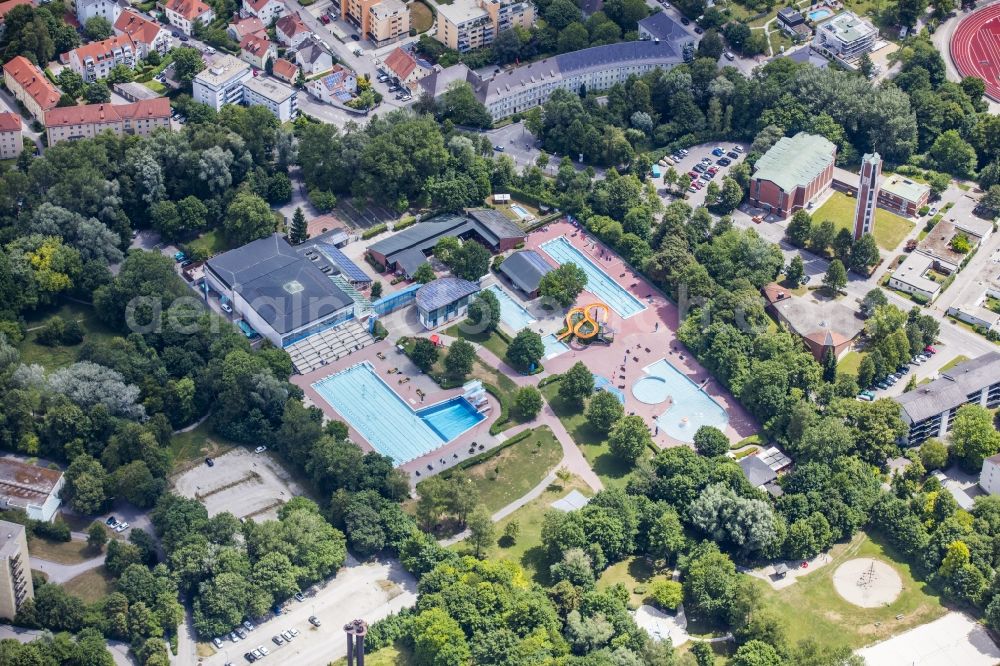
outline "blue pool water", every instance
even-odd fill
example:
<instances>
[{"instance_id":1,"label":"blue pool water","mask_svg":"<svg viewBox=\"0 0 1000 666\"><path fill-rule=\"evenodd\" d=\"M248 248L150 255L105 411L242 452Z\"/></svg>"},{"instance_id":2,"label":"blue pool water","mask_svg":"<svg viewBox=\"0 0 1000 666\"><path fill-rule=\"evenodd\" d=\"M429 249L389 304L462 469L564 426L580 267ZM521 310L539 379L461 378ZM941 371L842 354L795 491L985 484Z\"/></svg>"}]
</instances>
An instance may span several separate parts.
<instances>
[{"instance_id":1,"label":"blue pool water","mask_svg":"<svg viewBox=\"0 0 1000 666\"><path fill-rule=\"evenodd\" d=\"M712 426L724 431L729 419L727 412L710 396L684 375L665 360L662 359L643 369L648 375L638 380L632 387L633 395L639 400L648 404L657 404L669 398L673 401L668 410L657 418L657 423L670 437L686 442L692 442L696 431L702 426Z\"/></svg>"},{"instance_id":2,"label":"blue pool water","mask_svg":"<svg viewBox=\"0 0 1000 666\"><path fill-rule=\"evenodd\" d=\"M818 21L826 18L831 15L831 10L823 8L808 12L808 18L812 21Z\"/></svg>"},{"instance_id":3,"label":"blue pool water","mask_svg":"<svg viewBox=\"0 0 1000 666\"><path fill-rule=\"evenodd\" d=\"M511 204L510 209L522 220L530 215L528 211L521 206L517 204Z\"/></svg>"},{"instance_id":4,"label":"blue pool water","mask_svg":"<svg viewBox=\"0 0 1000 666\"><path fill-rule=\"evenodd\" d=\"M556 334L550 334L541 338L545 349L544 356L546 360L551 359L569 350L569 347L564 343L558 340Z\"/></svg>"},{"instance_id":5,"label":"blue pool water","mask_svg":"<svg viewBox=\"0 0 1000 666\"><path fill-rule=\"evenodd\" d=\"M560 237L542 244L542 249L554 260L561 265L568 262L574 263L584 271L587 276L587 284L585 289L596 296L624 319L628 318L646 309L645 305L609 276L584 254L570 243L567 239Z\"/></svg>"},{"instance_id":6,"label":"blue pool water","mask_svg":"<svg viewBox=\"0 0 1000 666\"><path fill-rule=\"evenodd\" d=\"M499 285L494 284L486 288L495 293L500 304L500 320L516 333L536 321L527 310L516 301Z\"/></svg>"},{"instance_id":7,"label":"blue pool water","mask_svg":"<svg viewBox=\"0 0 1000 666\"><path fill-rule=\"evenodd\" d=\"M313 388L379 452L392 458L397 466L406 463L448 443L485 418L464 398L460 396L414 411L366 362L353 366L313 384Z\"/></svg>"}]
</instances>

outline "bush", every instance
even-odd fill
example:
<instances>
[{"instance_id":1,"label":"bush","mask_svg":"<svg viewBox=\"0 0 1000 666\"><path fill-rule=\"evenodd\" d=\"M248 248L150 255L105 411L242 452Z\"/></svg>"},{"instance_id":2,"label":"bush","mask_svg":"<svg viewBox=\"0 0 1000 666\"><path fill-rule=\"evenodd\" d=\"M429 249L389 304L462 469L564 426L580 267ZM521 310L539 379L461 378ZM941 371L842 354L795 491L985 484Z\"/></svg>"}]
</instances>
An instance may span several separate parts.
<instances>
[{"instance_id":1,"label":"bush","mask_svg":"<svg viewBox=\"0 0 1000 666\"><path fill-rule=\"evenodd\" d=\"M664 611L672 611L676 609L682 601L683 595L683 589L681 583L671 580L660 580L655 582L650 586L649 597L658 608Z\"/></svg>"},{"instance_id":2,"label":"bush","mask_svg":"<svg viewBox=\"0 0 1000 666\"><path fill-rule=\"evenodd\" d=\"M67 320L60 316L54 316L45 322L37 335L37 342L45 346L68 345L76 345L83 341L84 331L80 323L72 319Z\"/></svg>"},{"instance_id":3,"label":"bush","mask_svg":"<svg viewBox=\"0 0 1000 666\"><path fill-rule=\"evenodd\" d=\"M928 205L924 205L919 209L918 213L921 217L925 215L929 212L930 208Z\"/></svg>"},{"instance_id":4,"label":"bush","mask_svg":"<svg viewBox=\"0 0 1000 666\"><path fill-rule=\"evenodd\" d=\"M328 191L315 189L308 192L308 197L310 202L319 212L328 212L336 206L337 200L336 196Z\"/></svg>"},{"instance_id":5,"label":"bush","mask_svg":"<svg viewBox=\"0 0 1000 666\"><path fill-rule=\"evenodd\" d=\"M394 225L394 231L399 231L414 225L417 221L416 217L412 216L408 216L397 222Z\"/></svg>"},{"instance_id":6,"label":"bush","mask_svg":"<svg viewBox=\"0 0 1000 666\"><path fill-rule=\"evenodd\" d=\"M386 231L388 227L385 223L383 223L372 227L364 231L361 236L364 241L378 235Z\"/></svg>"},{"instance_id":7,"label":"bush","mask_svg":"<svg viewBox=\"0 0 1000 666\"><path fill-rule=\"evenodd\" d=\"M32 531L36 536L54 541L67 542L71 541L71 532L70 528L66 523L60 522L57 523L53 522L35 521L32 525Z\"/></svg>"},{"instance_id":8,"label":"bush","mask_svg":"<svg viewBox=\"0 0 1000 666\"><path fill-rule=\"evenodd\" d=\"M514 395L514 408L520 418L524 420L529 420L536 417L542 407L542 400L541 393L534 386L525 386L518 389Z\"/></svg>"}]
</instances>

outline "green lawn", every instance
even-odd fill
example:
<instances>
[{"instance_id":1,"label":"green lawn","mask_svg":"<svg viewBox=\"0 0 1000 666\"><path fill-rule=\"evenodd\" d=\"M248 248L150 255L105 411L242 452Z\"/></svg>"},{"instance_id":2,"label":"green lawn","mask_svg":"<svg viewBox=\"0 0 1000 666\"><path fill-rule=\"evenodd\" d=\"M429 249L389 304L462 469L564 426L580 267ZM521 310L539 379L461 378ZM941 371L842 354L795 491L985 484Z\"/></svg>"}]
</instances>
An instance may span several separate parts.
<instances>
[{"instance_id":1,"label":"green lawn","mask_svg":"<svg viewBox=\"0 0 1000 666\"><path fill-rule=\"evenodd\" d=\"M940 372L944 372L951 369L959 364L969 360L969 357L962 355L957 355L941 367Z\"/></svg>"},{"instance_id":2,"label":"green lawn","mask_svg":"<svg viewBox=\"0 0 1000 666\"><path fill-rule=\"evenodd\" d=\"M541 389L543 395L565 427L574 441L579 447L593 470L601 479L605 486L619 488L624 487L633 468L612 454L606 438L602 434L591 427L582 410L568 404L558 396L559 381L555 381L548 384Z\"/></svg>"},{"instance_id":3,"label":"green lawn","mask_svg":"<svg viewBox=\"0 0 1000 666\"><path fill-rule=\"evenodd\" d=\"M462 330L464 327L462 322L451 326L444 330L443 334L456 338L460 338L481 345L490 351L500 359L504 359L508 348L508 344L504 338L496 332L486 332L472 333Z\"/></svg>"},{"instance_id":4,"label":"green lawn","mask_svg":"<svg viewBox=\"0 0 1000 666\"><path fill-rule=\"evenodd\" d=\"M882 640L911 628L932 621L946 612L939 599L925 584L915 580L908 566L895 557L890 547L877 538L860 533L849 544L839 544L831 550L833 561L814 572L800 578L792 585L781 590L775 590L761 579L752 579L760 590L762 603L777 614L791 645L810 637L822 646L847 646L854 649ZM892 564L902 579L904 589L894 602L879 608L860 608L844 600L836 591L832 582L833 574L842 563L858 557L873 557Z\"/></svg>"},{"instance_id":5,"label":"green lawn","mask_svg":"<svg viewBox=\"0 0 1000 666\"><path fill-rule=\"evenodd\" d=\"M192 465L197 464L207 456L218 456L238 445L212 433L207 421L190 431L172 436L169 447L174 471L183 471Z\"/></svg>"},{"instance_id":6,"label":"green lawn","mask_svg":"<svg viewBox=\"0 0 1000 666\"><path fill-rule=\"evenodd\" d=\"M468 468L442 473L446 477L468 477L478 490L480 501L493 513L521 497L537 485L562 459L562 447L548 427L541 427L533 430L527 438L503 449L490 458Z\"/></svg>"},{"instance_id":7,"label":"green lawn","mask_svg":"<svg viewBox=\"0 0 1000 666\"><path fill-rule=\"evenodd\" d=\"M895 249L915 225L911 221L882 209L878 208L875 215L874 235L879 248L890 251ZM833 192L829 200L813 213L812 217L815 222L821 222L827 220L833 221L838 230L842 228L853 229L856 199L841 192Z\"/></svg>"},{"instance_id":8,"label":"green lawn","mask_svg":"<svg viewBox=\"0 0 1000 666\"><path fill-rule=\"evenodd\" d=\"M25 322L29 331L19 346L22 362L26 364L38 364L50 370L70 365L78 359L80 346L58 346L50 347L37 343L37 331L29 330L40 326L51 317L58 315L68 320L72 319L80 322L85 332L85 339L109 338L115 335L114 331L103 324L98 318L92 306L73 302L67 302L61 306L36 313Z\"/></svg>"},{"instance_id":9,"label":"green lawn","mask_svg":"<svg viewBox=\"0 0 1000 666\"><path fill-rule=\"evenodd\" d=\"M547 559L541 545L541 528L545 513L551 510L551 504L567 495L573 488L588 496L594 494L580 478L572 477L566 484L557 481L548 487L541 495L496 524L497 542L484 554L487 559L502 559L516 562L524 568L527 576L546 587L550 583ZM501 545L499 541L505 527L510 521L518 521L520 534L515 543ZM464 553L472 551L463 541L450 547L455 551Z\"/></svg>"},{"instance_id":10,"label":"green lawn","mask_svg":"<svg viewBox=\"0 0 1000 666\"><path fill-rule=\"evenodd\" d=\"M66 592L81 599L88 604L99 601L115 590L114 580L104 567L102 566L83 573L71 579L62 585Z\"/></svg>"},{"instance_id":11,"label":"green lawn","mask_svg":"<svg viewBox=\"0 0 1000 666\"><path fill-rule=\"evenodd\" d=\"M635 609L644 603L647 596L649 585L656 580L664 580L668 578L665 574L657 572L653 565L644 557L631 557L610 566L602 573L596 584L598 589L605 589L621 582L629 592L630 596L628 604L631 609Z\"/></svg>"},{"instance_id":12,"label":"green lawn","mask_svg":"<svg viewBox=\"0 0 1000 666\"><path fill-rule=\"evenodd\" d=\"M843 359L838 362L837 369L840 372L857 376L859 367L864 355L857 351L850 351Z\"/></svg>"},{"instance_id":13,"label":"green lawn","mask_svg":"<svg viewBox=\"0 0 1000 666\"><path fill-rule=\"evenodd\" d=\"M87 545L86 541L73 541L65 542L53 541L46 539L34 537L28 539L29 552L34 557L62 564L72 565L81 563L100 555L97 551Z\"/></svg>"},{"instance_id":14,"label":"green lawn","mask_svg":"<svg viewBox=\"0 0 1000 666\"><path fill-rule=\"evenodd\" d=\"M143 83L143 85L154 92L163 95L167 90L165 85L154 79Z\"/></svg>"},{"instance_id":15,"label":"green lawn","mask_svg":"<svg viewBox=\"0 0 1000 666\"><path fill-rule=\"evenodd\" d=\"M424 33L432 27L434 18L433 13L429 6L422 2L414 2L410 4L410 14L411 28L415 30L417 34Z\"/></svg>"},{"instance_id":16,"label":"green lawn","mask_svg":"<svg viewBox=\"0 0 1000 666\"><path fill-rule=\"evenodd\" d=\"M211 230L200 235L199 237L185 245L193 256L208 258L231 248L221 231L217 230Z\"/></svg>"},{"instance_id":17,"label":"green lawn","mask_svg":"<svg viewBox=\"0 0 1000 666\"><path fill-rule=\"evenodd\" d=\"M416 663L411 650L400 643L395 644L397 645L387 647L372 653L365 653L365 664L368 666L409 666ZM331 663L331 666L346 666L347 662L345 656Z\"/></svg>"}]
</instances>

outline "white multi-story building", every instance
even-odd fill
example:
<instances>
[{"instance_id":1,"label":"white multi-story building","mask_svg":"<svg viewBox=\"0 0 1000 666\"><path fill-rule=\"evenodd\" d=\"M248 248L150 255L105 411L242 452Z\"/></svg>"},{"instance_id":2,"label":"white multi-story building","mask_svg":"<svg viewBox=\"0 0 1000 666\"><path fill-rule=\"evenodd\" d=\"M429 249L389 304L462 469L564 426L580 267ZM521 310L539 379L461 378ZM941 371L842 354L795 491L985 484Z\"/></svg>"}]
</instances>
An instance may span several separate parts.
<instances>
[{"instance_id":1,"label":"white multi-story building","mask_svg":"<svg viewBox=\"0 0 1000 666\"><path fill-rule=\"evenodd\" d=\"M986 492L991 495L1000 495L1000 453L984 459L979 481L980 487Z\"/></svg>"},{"instance_id":2,"label":"white multi-story building","mask_svg":"<svg viewBox=\"0 0 1000 666\"><path fill-rule=\"evenodd\" d=\"M226 104L240 104L243 100L244 83L253 76L250 65L231 55L223 54L218 56L202 71L195 76L192 87L194 100L201 103L206 104L218 111Z\"/></svg>"},{"instance_id":3,"label":"white multi-story building","mask_svg":"<svg viewBox=\"0 0 1000 666\"><path fill-rule=\"evenodd\" d=\"M23 150L23 142L21 117L17 114L9 112L4 112L0 114L0 159L16 159Z\"/></svg>"},{"instance_id":4,"label":"white multi-story building","mask_svg":"<svg viewBox=\"0 0 1000 666\"><path fill-rule=\"evenodd\" d=\"M877 41L878 29L852 12L846 11L820 24L817 28L812 42L813 48L820 52L844 61L848 61L861 56L865 52L871 51Z\"/></svg>"},{"instance_id":5,"label":"white multi-story building","mask_svg":"<svg viewBox=\"0 0 1000 666\"><path fill-rule=\"evenodd\" d=\"M6 521L0 521L0 619L13 620L24 602L34 597L34 593L25 528L23 525Z\"/></svg>"},{"instance_id":6,"label":"white multi-story building","mask_svg":"<svg viewBox=\"0 0 1000 666\"><path fill-rule=\"evenodd\" d=\"M269 26L276 19L282 16L286 10L285 4L279 0L242 0L242 6L241 13L245 16L255 16L259 18L265 26Z\"/></svg>"},{"instance_id":7,"label":"white multi-story building","mask_svg":"<svg viewBox=\"0 0 1000 666\"><path fill-rule=\"evenodd\" d=\"M297 93L295 89L272 78L260 76L262 77L252 77L244 83L244 103L249 106L265 106L282 122L293 120L298 114Z\"/></svg>"},{"instance_id":8,"label":"white multi-story building","mask_svg":"<svg viewBox=\"0 0 1000 666\"><path fill-rule=\"evenodd\" d=\"M209 24L215 18L213 9L201 0L167 0L163 5L164 12L169 22L178 28L185 34L190 35L193 31L195 23Z\"/></svg>"},{"instance_id":9,"label":"white multi-story building","mask_svg":"<svg viewBox=\"0 0 1000 666\"><path fill-rule=\"evenodd\" d=\"M83 77L84 81L91 82L106 78L115 66L121 65L131 69L136 66L139 56L137 47L128 34L121 34L104 40L88 43L73 50L68 53L68 63L71 69Z\"/></svg>"},{"instance_id":10,"label":"white multi-story building","mask_svg":"<svg viewBox=\"0 0 1000 666\"><path fill-rule=\"evenodd\" d=\"M5 510L15 509L24 511L31 520L50 522L61 504L60 494L65 484L65 479L61 471L30 464L13 457L1 457L0 462L0 509Z\"/></svg>"},{"instance_id":11,"label":"white multi-story building","mask_svg":"<svg viewBox=\"0 0 1000 666\"><path fill-rule=\"evenodd\" d=\"M97 17L101 17L107 19L110 24L114 25L124 8L127 4L118 0L76 0L76 17L82 27L90 18Z\"/></svg>"},{"instance_id":12,"label":"white multi-story building","mask_svg":"<svg viewBox=\"0 0 1000 666\"><path fill-rule=\"evenodd\" d=\"M172 38L170 32L163 26L158 23L149 20L132 11L123 11L113 25L116 35L126 35L131 38L140 57L146 57L152 50L164 54L170 49Z\"/></svg>"}]
</instances>

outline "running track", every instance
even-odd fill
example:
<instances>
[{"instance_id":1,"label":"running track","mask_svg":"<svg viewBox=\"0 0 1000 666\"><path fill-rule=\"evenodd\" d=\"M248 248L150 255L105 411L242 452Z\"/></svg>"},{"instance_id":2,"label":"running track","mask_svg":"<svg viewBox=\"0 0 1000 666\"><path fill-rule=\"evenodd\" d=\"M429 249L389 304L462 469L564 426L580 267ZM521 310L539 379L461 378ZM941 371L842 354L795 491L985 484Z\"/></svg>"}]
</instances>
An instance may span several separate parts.
<instances>
[{"instance_id":1,"label":"running track","mask_svg":"<svg viewBox=\"0 0 1000 666\"><path fill-rule=\"evenodd\" d=\"M977 76L986 82L986 95L996 101L1000 101L1000 4L996 4L975 12L962 20L952 37L950 48L952 60L960 73L964 76Z\"/></svg>"}]
</instances>

